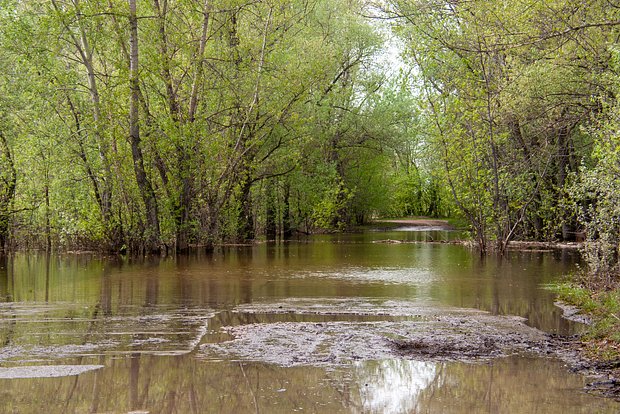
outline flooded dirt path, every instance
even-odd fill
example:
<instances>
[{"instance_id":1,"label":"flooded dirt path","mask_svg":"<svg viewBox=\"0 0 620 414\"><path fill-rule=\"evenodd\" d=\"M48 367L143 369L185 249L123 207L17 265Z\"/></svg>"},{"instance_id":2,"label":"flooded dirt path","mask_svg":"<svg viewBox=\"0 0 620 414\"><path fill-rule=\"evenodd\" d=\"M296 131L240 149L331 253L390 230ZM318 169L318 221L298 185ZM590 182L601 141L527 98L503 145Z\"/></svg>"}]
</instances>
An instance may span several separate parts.
<instances>
[{"instance_id":1,"label":"flooded dirt path","mask_svg":"<svg viewBox=\"0 0 620 414\"><path fill-rule=\"evenodd\" d=\"M481 362L495 358L528 353L547 356L555 352L557 344L550 335L525 325L522 318L491 315L487 312L468 309L429 307L421 307L412 302L369 300L339 300L316 299L312 300L292 300L276 303L245 305L235 308L235 312L270 315L289 314L310 316L315 315L342 317L340 321L312 322L308 321L256 323L221 328L231 336L230 340L206 344L201 347L204 358L262 362L283 366L308 365L345 365L355 361L364 361L403 358L421 361L472 361ZM373 321L348 321L343 315L360 316Z\"/></svg>"},{"instance_id":2,"label":"flooded dirt path","mask_svg":"<svg viewBox=\"0 0 620 414\"><path fill-rule=\"evenodd\" d=\"M570 370L570 348L564 346L582 325L567 320L543 286L575 268L575 258L571 252L518 252L503 260L480 260L459 245L387 244L373 242L383 239L451 238L449 231L432 233L403 231L316 237L291 243L222 249L214 254L142 261L106 260L84 256L46 256L18 255L0 267L0 412L40 413L125 412L275 413L286 412L344 413L467 413L476 412L511 413L614 413L620 411L620 403L584 393L586 383L598 380Z\"/></svg>"}]
</instances>

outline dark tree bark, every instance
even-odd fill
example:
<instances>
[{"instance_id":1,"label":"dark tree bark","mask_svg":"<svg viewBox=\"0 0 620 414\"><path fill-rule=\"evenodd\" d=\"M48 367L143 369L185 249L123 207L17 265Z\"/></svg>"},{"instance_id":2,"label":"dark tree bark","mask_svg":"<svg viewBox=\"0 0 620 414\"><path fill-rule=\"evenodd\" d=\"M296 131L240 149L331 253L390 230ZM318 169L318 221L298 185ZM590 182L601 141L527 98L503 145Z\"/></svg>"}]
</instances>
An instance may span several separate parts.
<instances>
[{"instance_id":1,"label":"dark tree bark","mask_svg":"<svg viewBox=\"0 0 620 414\"><path fill-rule=\"evenodd\" d=\"M160 243L160 232L157 200L152 186L146 174L144 164L141 142L139 124L139 103L140 97L138 63L138 28L136 10L136 0L129 0L130 14L129 13L130 33L130 77L129 81L131 90L130 103L129 129L134 168L137 182L140 192L146 208L146 221L147 225L145 233L145 247L147 251L152 253L159 252L161 248Z\"/></svg>"},{"instance_id":2,"label":"dark tree bark","mask_svg":"<svg viewBox=\"0 0 620 414\"><path fill-rule=\"evenodd\" d=\"M564 189L568 175L569 168L570 146L570 138L571 128L568 126L563 126L558 133L557 146L557 160L558 170L557 183L559 192L558 199L559 201L564 195L565 189ZM562 218L561 235L561 239L564 241L575 241L576 224L573 218L564 213Z\"/></svg>"},{"instance_id":3,"label":"dark tree bark","mask_svg":"<svg viewBox=\"0 0 620 414\"><path fill-rule=\"evenodd\" d=\"M241 207L239 213L238 241L243 242L247 242L252 240L255 238L254 223L254 219L252 209L252 200L251 193L252 183L249 176L249 172L245 172L241 187Z\"/></svg>"},{"instance_id":4,"label":"dark tree bark","mask_svg":"<svg viewBox=\"0 0 620 414\"><path fill-rule=\"evenodd\" d=\"M277 217L276 204L274 190L273 180L269 179L267 181L265 190L266 194L266 208L265 212L266 218L265 230L266 240L277 240Z\"/></svg>"},{"instance_id":5,"label":"dark tree bark","mask_svg":"<svg viewBox=\"0 0 620 414\"><path fill-rule=\"evenodd\" d=\"M15 195L16 181L17 175L8 142L0 130L0 252L5 252L6 247L9 237L9 224L11 213L10 209Z\"/></svg>"},{"instance_id":6,"label":"dark tree bark","mask_svg":"<svg viewBox=\"0 0 620 414\"><path fill-rule=\"evenodd\" d=\"M291 224L292 224L292 220L290 208L290 184L287 179L284 185L284 202L282 208L282 236L284 240L289 240L292 238L293 230Z\"/></svg>"}]
</instances>

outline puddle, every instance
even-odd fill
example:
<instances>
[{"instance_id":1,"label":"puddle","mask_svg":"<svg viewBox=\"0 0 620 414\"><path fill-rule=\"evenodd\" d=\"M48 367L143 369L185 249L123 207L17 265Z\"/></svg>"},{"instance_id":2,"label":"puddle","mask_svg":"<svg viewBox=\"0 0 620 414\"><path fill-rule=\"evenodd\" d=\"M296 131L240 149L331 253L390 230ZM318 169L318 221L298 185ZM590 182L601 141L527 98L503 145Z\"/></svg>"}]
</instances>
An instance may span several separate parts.
<instances>
[{"instance_id":1,"label":"puddle","mask_svg":"<svg viewBox=\"0 0 620 414\"><path fill-rule=\"evenodd\" d=\"M399 232L421 232L440 231L444 231L447 229L443 226L403 226L392 229L392 231Z\"/></svg>"}]
</instances>

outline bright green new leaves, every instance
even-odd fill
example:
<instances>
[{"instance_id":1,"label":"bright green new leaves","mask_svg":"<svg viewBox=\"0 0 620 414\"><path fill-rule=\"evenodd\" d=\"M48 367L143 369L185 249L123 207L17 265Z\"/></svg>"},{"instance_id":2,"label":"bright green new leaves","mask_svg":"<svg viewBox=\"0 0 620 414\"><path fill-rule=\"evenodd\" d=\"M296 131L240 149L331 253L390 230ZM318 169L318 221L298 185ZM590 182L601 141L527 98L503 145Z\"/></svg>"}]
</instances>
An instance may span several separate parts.
<instances>
[{"instance_id":1,"label":"bright green new leaves","mask_svg":"<svg viewBox=\"0 0 620 414\"><path fill-rule=\"evenodd\" d=\"M470 222L477 242L482 251L494 246L503 252L511 239L574 239L578 224L575 217L565 205L567 178L588 155L591 137L581 130L600 114L599 98L611 93L607 76L610 60L609 47L617 35L618 10L601 1L581 2L537 2L526 0L495 2L478 1L458 2L404 0L390 2L386 12L394 18L395 30L409 45L407 55L419 78L422 116L426 118L436 166L441 166L443 179L452 192L459 210Z\"/></svg>"},{"instance_id":2,"label":"bright green new leaves","mask_svg":"<svg viewBox=\"0 0 620 414\"><path fill-rule=\"evenodd\" d=\"M153 249L159 246L183 250L192 244L211 244L220 240L245 241L275 226L281 233L336 228L365 220L390 208L383 183L393 179L392 161L408 139L405 110L389 108L409 105L404 97L390 98L385 91L392 87L372 63L383 42L376 29L362 14L364 2L319 0L246 2L234 0L135 0L135 20L127 1L52 0L44 2L3 0L0 8L2 73L2 132L7 142L0 142L0 162L13 208L6 207L0 194L0 234L3 214L13 222L13 236L17 243L82 247L86 244L112 251Z\"/></svg>"}]
</instances>

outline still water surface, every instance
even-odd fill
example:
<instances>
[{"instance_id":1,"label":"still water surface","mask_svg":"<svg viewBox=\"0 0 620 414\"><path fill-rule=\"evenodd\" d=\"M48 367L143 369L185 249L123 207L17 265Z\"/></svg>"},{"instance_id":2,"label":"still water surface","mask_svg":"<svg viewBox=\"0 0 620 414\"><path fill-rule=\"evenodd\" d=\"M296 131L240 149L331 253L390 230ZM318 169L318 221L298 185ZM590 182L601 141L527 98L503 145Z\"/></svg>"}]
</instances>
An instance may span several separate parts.
<instances>
[{"instance_id":1,"label":"still water surface","mask_svg":"<svg viewBox=\"0 0 620 414\"><path fill-rule=\"evenodd\" d=\"M553 305L553 296L541 287L575 270L576 255L570 252L514 252L506 260L481 259L463 246L446 244L374 243L378 240L442 239L452 237L446 232L372 232L354 235L323 236L282 244L223 248L215 253L147 260L102 259L88 255L53 256L18 254L4 262L0 273L0 413L101 413L105 412L204 413L618 413L620 403L584 394L582 388L588 379L570 372L558 359L521 355L478 362L438 362L401 359L357 360L338 365L294 364L287 366L257 360L206 355L204 346L232 339L222 327L239 325L313 321L370 322L383 318L368 312L271 313L243 312L244 306L278 304L292 299L316 304L379 303L383 301L401 301L419 309L467 308L523 317L531 327L562 335L574 333L579 328L561 318L561 311Z\"/></svg>"}]
</instances>

